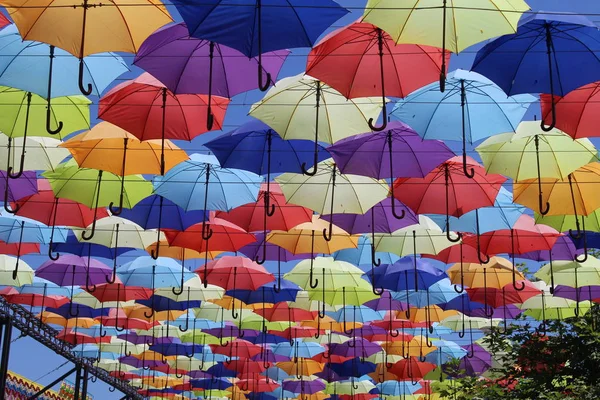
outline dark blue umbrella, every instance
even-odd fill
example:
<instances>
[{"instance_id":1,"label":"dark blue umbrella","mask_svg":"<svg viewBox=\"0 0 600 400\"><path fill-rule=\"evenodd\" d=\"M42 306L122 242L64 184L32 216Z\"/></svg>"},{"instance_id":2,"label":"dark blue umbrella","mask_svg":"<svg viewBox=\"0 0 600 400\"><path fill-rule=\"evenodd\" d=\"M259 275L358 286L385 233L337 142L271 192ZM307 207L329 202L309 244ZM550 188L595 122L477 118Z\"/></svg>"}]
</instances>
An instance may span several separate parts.
<instances>
[{"instance_id":1,"label":"dark blue umbrella","mask_svg":"<svg viewBox=\"0 0 600 400\"><path fill-rule=\"evenodd\" d=\"M563 15L536 13L522 18L517 33L503 36L487 44L477 54L472 69L493 81L509 95L528 93L548 93L552 95L562 96L583 85L600 80L600 59L596 53L600 46L600 32L595 24L585 17L574 15ZM552 113L552 123L548 128L542 123L543 130L549 131L554 128L556 120L555 107L555 100L553 96Z\"/></svg>"},{"instance_id":2,"label":"dark blue umbrella","mask_svg":"<svg viewBox=\"0 0 600 400\"><path fill-rule=\"evenodd\" d=\"M282 336L266 333L260 333L252 338L252 336L248 337L244 336L244 339L254 344L275 344L279 343L288 342L289 340ZM258 361L261 361L260 356Z\"/></svg>"},{"instance_id":3,"label":"dark blue umbrella","mask_svg":"<svg viewBox=\"0 0 600 400\"><path fill-rule=\"evenodd\" d=\"M201 301L197 300L185 301L178 302L170 298L157 295L152 295L149 299L145 300L137 300L137 303L144 305L151 308L156 311L178 310L181 311L188 310L186 309L200 307Z\"/></svg>"},{"instance_id":4,"label":"dark blue umbrella","mask_svg":"<svg viewBox=\"0 0 600 400\"><path fill-rule=\"evenodd\" d=\"M331 363L330 368L336 373L343 376L358 377L374 372L376 369L376 364L370 362L362 361L358 358L353 358L340 364L336 363Z\"/></svg>"},{"instance_id":5,"label":"dark blue umbrella","mask_svg":"<svg viewBox=\"0 0 600 400\"><path fill-rule=\"evenodd\" d=\"M270 283L263 286L254 291L248 290L241 290L239 289L226 291L226 295L234 297L242 301L247 304L266 303L278 303L284 301L295 301L298 292L302 290L299 286L287 280L281 279L281 286L279 289Z\"/></svg>"},{"instance_id":6,"label":"dark blue umbrella","mask_svg":"<svg viewBox=\"0 0 600 400\"><path fill-rule=\"evenodd\" d=\"M187 344L172 342L174 343L156 343L150 346L149 350L159 353L165 356L182 356L193 357L194 354L203 352L203 346L194 344Z\"/></svg>"},{"instance_id":7,"label":"dark blue umbrella","mask_svg":"<svg viewBox=\"0 0 600 400\"><path fill-rule=\"evenodd\" d=\"M210 391L211 390L224 390L234 385L227 380L223 379L215 379L217 380L209 379L198 379L196 380L190 380L191 385L195 389L202 389ZM221 374L217 376L222 376Z\"/></svg>"},{"instance_id":8,"label":"dark blue umbrella","mask_svg":"<svg viewBox=\"0 0 600 400\"><path fill-rule=\"evenodd\" d=\"M253 1L243 0L178 0L174 3L187 26L191 36L225 45L238 50L248 57L258 57L258 78L260 90L266 91L272 81L270 76L266 73L266 83L263 83L262 53L289 48L312 47L320 35L336 21L349 12L331 0L257 0Z\"/></svg>"},{"instance_id":9,"label":"dark blue umbrella","mask_svg":"<svg viewBox=\"0 0 600 400\"><path fill-rule=\"evenodd\" d=\"M208 220L208 212L201 210L196 210L186 211L171 201L159 195L153 195L144 199L138 203L131 209L123 209L119 215L124 218L136 223L145 229L157 229L157 242L156 249L152 251L152 257L158 257L160 237L160 229L172 229L182 231L197 223L203 222Z\"/></svg>"},{"instance_id":10,"label":"dark blue umbrella","mask_svg":"<svg viewBox=\"0 0 600 400\"><path fill-rule=\"evenodd\" d=\"M235 377L237 376L237 372L232 370L227 369L223 364L224 363L219 363L212 366L206 370L206 373L213 375L211 376L216 376L225 378L230 377Z\"/></svg>"},{"instance_id":11,"label":"dark blue umbrella","mask_svg":"<svg viewBox=\"0 0 600 400\"><path fill-rule=\"evenodd\" d=\"M78 318L94 318L109 315L110 308L96 309L82 304L78 304L78 312L77 314ZM56 308L46 308L45 312L46 311L59 315L65 318L72 318L72 314L69 312L73 310L72 309L70 304L65 304L60 307Z\"/></svg>"},{"instance_id":12,"label":"dark blue umbrella","mask_svg":"<svg viewBox=\"0 0 600 400\"><path fill-rule=\"evenodd\" d=\"M112 248L90 242L79 242L77 238L73 233L68 233L67 240L63 243L54 243L53 250L60 253L65 253L77 255L84 258L89 256L94 257L98 257L108 259L113 259L129 251L136 250L133 248L122 247Z\"/></svg>"}]
</instances>

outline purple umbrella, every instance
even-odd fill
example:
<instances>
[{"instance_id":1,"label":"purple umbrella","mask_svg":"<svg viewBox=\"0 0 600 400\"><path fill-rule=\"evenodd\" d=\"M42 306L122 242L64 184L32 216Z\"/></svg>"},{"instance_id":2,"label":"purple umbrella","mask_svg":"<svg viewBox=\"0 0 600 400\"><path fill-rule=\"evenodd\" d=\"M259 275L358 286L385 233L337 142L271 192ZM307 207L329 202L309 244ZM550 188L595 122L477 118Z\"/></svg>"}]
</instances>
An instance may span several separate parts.
<instances>
[{"instance_id":1,"label":"purple umbrella","mask_svg":"<svg viewBox=\"0 0 600 400\"><path fill-rule=\"evenodd\" d=\"M472 344L467 346L462 346L469 352L466 357L462 358L459 365L459 369L464 370L468 376L480 375L492 367L492 356L484 348L477 344Z\"/></svg>"},{"instance_id":2,"label":"purple umbrella","mask_svg":"<svg viewBox=\"0 0 600 400\"><path fill-rule=\"evenodd\" d=\"M554 290L554 295L560 297L576 301L593 301L600 298L600 286L582 286L578 288L569 287L569 286L558 285Z\"/></svg>"},{"instance_id":3,"label":"purple umbrella","mask_svg":"<svg viewBox=\"0 0 600 400\"><path fill-rule=\"evenodd\" d=\"M364 215L354 214L334 214L321 216L321 218L331 222L345 231L351 234L361 234L371 232L372 277L374 274L373 267L381 265L381 260L375 258L375 248L374 244L375 238L375 233L391 233L405 227L419 223L417 215L411 210L403 204L400 204L402 219L398 219L394 217L392 209L395 201L392 197L388 197L371 208ZM376 295L381 295L382 291L378 291L374 284L373 291Z\"/></svg>"},{"instance_id":4,"label":"purple umbrella","mask_svg":"<svg viewBox=\"0 0 600 400\"><path fill-rule=\"evenodd\" d=\"M85 286L88 292L93 292L97 283L105 283L112 275L112 268L97 260L91 258L87 259L74 255L68 254L61 257L56 261L51 260L44 262L35 272L36 276L40 277L62 286Z\"/></svg>"},{"instance_id":5,"label":"purple umbrella","mask_svg":"<svg viewBox=\"0 0 600 400\"><path fill-rule=\"evenodd\" d=\"M454 156L454 154L443 142L435 140L424 140L409 126L399 121L395 121L388 124L388 128L380 132L370 132L354 136L341 140L327 149L331 154L342 173L367 176L379 179L395 178L424 177L436 167ZM392 213L398 219L403 218L395 211L395 201L391 201ZM391 191L391 198L394 199L394 188L392 184Z\"/></svg>"},{"instance_id":6,"label":"purple umbrella","mask_svg":"<svg viewBox=\"0 0 600 400\"><path fill-rule=\"evenodd\" d=\"M333 354L341 356L354 358L359 357L368 357L383 350L380 345L371 342L363 338L356 338L342 343L332 343L330 347L330 354Z\"/></svg>"},{"instance_id":7,"label":"purple umbrella","mask_svg":"<svg viewBox=\"0 0 600 400\"><path fill-rule=\"evenodd\" d=\"M327 387L324 381L318 380L305 380L302 379L298 380L291 380L283 381L282 388L293 393L312 394L322 391Z\"/></svg>"},{"instance_id":8,"label":"purple umbrella","mask_svg":"<svg viewBox=\"0 0 600 400\"><path fill-rule=\"evenodd\" d=\"M230 98L240 93L258 88L258 84L255 78L259 62L257 58L248 58L238 51L229 47L209 41L190 37L185 22L161 28L146 39L137 53L134 64L144 69L163 83L170 90L176 94L208 94L208 122L207 129L211 131L213 120L211 109L211 98L213 94ZM263 54L262 66L264 73L277 76L286 58L291 53L287 49Z\"/></svg>"},{"instance_id":9,"label":"purple umbrella","mask_svg":"<svg viewBox=\"0 0 600 400\"><path fill-rule=\"evenodd\" d=\"M399 301L393 298L390 291L384 291L380 297L376 299L364 303L364 306L368 307L376 311L386 311L390 310L401 311L406 311L407 307L406 304Z\"/></svg>"},{"instance_id":10,"label":"purple umbrella","mask_svg":"<svg viewBox=\"0 0 600 400\"><path fill-rule=\"evenodd\" d=\"M11 210L9 207L9 202L13 202L28 196L38 193L38 189L36 175L36 171L26 171L18 178L10 180L6 171L0 171L0 189L4 194L3 203L4 201L4 207L7 212L14 214L18 209Z\"/></svg>"}]
</instances>

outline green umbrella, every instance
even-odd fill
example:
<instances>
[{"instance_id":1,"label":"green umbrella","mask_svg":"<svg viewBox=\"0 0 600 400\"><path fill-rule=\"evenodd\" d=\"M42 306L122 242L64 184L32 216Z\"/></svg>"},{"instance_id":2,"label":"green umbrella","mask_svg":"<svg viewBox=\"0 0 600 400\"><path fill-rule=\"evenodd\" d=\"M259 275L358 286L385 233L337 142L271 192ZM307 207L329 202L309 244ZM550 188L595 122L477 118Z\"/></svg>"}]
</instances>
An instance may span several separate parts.
<instances>
[{"instance_id":1,"label":"green umbrella","mask_svg":"<svg viewBox=\"0 0 600 400\"><path fill-rule=\"evenodd\" d=\"M11 143L13 138L22 137L22 146L20 168L18 174L12 174L11 157L6 159L8 175L12 178L18 178L24 170L26 147L28 133L32 136L51 137L46 128L47 101L40 96L20 90L0 85L0 105L2 109L0 116L0 131L8 137L8 154L10 154ZM83 96L66 96L53 99L53 104L57 106L50 109L50 117L56 124L62 120L63 128L59 135L65 136L78 130L89 129L90 125L90 119L89 106L92 102Z\"/></svg>"},{"instance_id":2,"label":"green umbrella","mask_svg":"<svg viewBox=\"0 0 600 400\"><path fill-rule=\"evenodd\" d=\"M565 133L557 129L546 132L542 131L539 123L532 121L520 122L515 133L505 133L488 138L476 148L482 159L488 173L502 174L518 181L534 178L538 180L538 198L539 212L544 215L548 214L550 206L548 202L543 206L542 178L550 178L567 179L569 174L592 161L597 161L597 151L589 139L574 139Z\"/></svg>"},{"instance_id":3,"label":"green umbrella","mask_svg":"<svg viewBox=\"0 0 600 400\"><path fill-rule=\"evenodd\" d=\"M585 286L600 285L600 260L590 255L584 262L559 260L545 265L536 272L535 276L547 283L551 282L553 274L554 284L577 288Z\"/></svg>"},{"instance_id":4,"label":"green umbrella","mask_svg":"<svg viewBox=\"0 0 600 400\"><path fill-rule=\"evenodd\" d=\"M123 203L125 208L131 208L143 199L151 195L153 190L152 183L146 180L140 175L132 175L121 177L114 174L94 169L80 168L73 159L59 166L53 171L48 171L42 174L49 182L56 197L69 199L94 208L96 213L98 207L105 207L120 201L121 192L123 195ZM94 236L96 224L96 214L89 235L85 232L82 239L89 240ZM121 191L123 186L123 194Z\"/></svg>"}]
</instances>

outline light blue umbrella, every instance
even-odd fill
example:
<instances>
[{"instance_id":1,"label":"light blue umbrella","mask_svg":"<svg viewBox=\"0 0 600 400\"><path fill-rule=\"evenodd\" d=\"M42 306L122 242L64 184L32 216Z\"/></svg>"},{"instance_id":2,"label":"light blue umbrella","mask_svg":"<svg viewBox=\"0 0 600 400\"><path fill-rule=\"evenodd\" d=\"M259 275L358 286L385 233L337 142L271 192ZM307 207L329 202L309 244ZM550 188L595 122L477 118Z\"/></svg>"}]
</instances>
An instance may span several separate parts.
<instances>
[{"instance_id":1,"label":"light blue umbrella","mask_svg":"<svg viewBox=\"0 0 600 400\"><path fill-rule=\"evenodd\" d=\"M328 312L326 313L337 321L348 321L364 323L383 319L385 315L385 311L376 311L368 307L364 306L346 306L334 312Z\"/></svg>"},{"instance_id":2,"label":"light blue umbrella","mask_svg":"<svg viewBox=\"0 0 600 400\"><path fill-rule=\"evenodd\" d=\"M157 177L154 182L155 193L170 200L187 211L194 210L217 210L228 211L241 205L257 201L262 177L253 173L236 169L221 168L215 157L197 154L192 154L189 161L184 161L170 170L163 176Z\"/></svg>"},{"instance_id":3,"label":"light blue umbrella","mask_svg":"<svg viewBox=\"0 0 600 400\"><path fill-rule=\"evenodd\" d=\"M54 59L50 58L51 46L45 43L30 41L23 41L15 25L10 25L0 31L0 85L11 87L37 94L48 99L49 70L51 61L53 65L51 80L52 84L50 97L68 96L80 94L78 83L72 77L78 75L79 65L79 59L59 48L54 48ZM84 79L92 84L92 95L99 96L118 76L130 70L123 59L114 53L99 53L84 58Z\"/></svg>"},{"instance_id":4,"label":"light blue umbrella","mask_svg":"<svg viewBox=\"0 0 600 400\"><path fill-rule=\"evenodd\" d=\"M123 334L123 332L119 332L115 327L109 327L97 325L88 328L74 327L73 330L74 332L86 335L97 338L102 336L103 334L106 336L115 336Z\"/></svg>"},{"instance_id":5,"label":"light blue umbrella","mask_svg":"<svg viewBox=\"0 0 600 400\"><path fill-rule=\"evenodd\" d=\"M0 240L9 243L35 243L48 244L52 240L55 243L65 243L69 230L65 228L60 228L56 227L54 231L54 236L51 240L52 235L52 228L34 220L28 218L18 217L0 217Z\"/></svg>"},{"instance_id":6,"label":"light blue umbrella","mask_svg":"<svg viewBox=\"0 0 600 400\"><path fill-rule=\"evenodd\" d=\"M58 296L71 297L71 289L68 287L63 287L59 286L52 282L42 278L35 276L32 284L27 284L15 289L21 294L32 294L48 296Z\"/></svg>"},{"instance_id":7,"label":"light blue umbrella","mask_svg":"<svg viewBox=\"0 0 600 400\"><path fill-rule=\"evenodd\" d=\"M448 278L444 278L439 281L434 283L425 290L413 291L415 290L396 292L392 292L393 299L406 303L416 307L421 308L432 305L433 305L446 303L461 295L454 290L454 286Z\"/></svg>"},{"instance_id":8,"label":"light blue umbrella","mask_svg":"<svg viewBox=\"0 0 600 400\"><path fill-rule=\"evenodd\" d=\"M410 381L392 381L390 380L376 385L380 393L384 395L393 396L400 396L414 393L422 387L420 383L413 383Z\"/></svg>"},{"instance_id":9,"label":"light blue umbrella","mask_svg":"<svg viewBox=\"0 0 600 400\"><path fill-rule=\"evenodd\" d=\"M445 92L440 92L438 83L433 83L416 91L397 103L391 115L409 125L424 139L434 139L458 141L463 141L463 158L465 174L472 176L471 172L467 171L466 160L466 142L472 143L495 134L514 131L525 114L530 104L536 100L534 96L526 94L508 97L501 88L483 76L475 73L457 69L448 75Z\"/></svg>"},{"instance_id":10,"label":"light blue umbrella","mask_svg":"<svg viewBox=\"0 0 600 400\"><path fill-rule=\"evenodd\" d=\"M317 343L313 342L305 342L300 339L294 339L293 347L289 342L285 342L279 343L274 346L272 350L274 354L280 355L291 358L295 357L306 358L311 358L317 355L325 352L325 348L321 345Z\"/></svg>"},{"instance_id":11,"label":"light blue umbrella","mask_svg":"<svg viewBox=\"0 0 600 400\"><path fill-rule=\"evenodd\" d=\"M170 287L179 287L183 268L183 274L184 282L192 278L196 275L188 270L172 258L163 257L159 257L155 260L149 256L143 256L123 265L117 269L117 274L120 278L123 284L131 286L139 286L152 289Z\"/></svg>"},{"instance_id":12,"label":"light blue umbrella","mask_svg":"<svg viewBox=\"0 0 600 400\"><path fill-rule=\"evenodd\" d=\"M454 342L443 340L434 340L432 344L438 348L426 356L426 361L437 365L441 365L446 363L453 359L460 359L467 355L467 350L466 350Z\"/></svg>"},{"instance_id":13,"label":"light blue umbrella","mask_svg":"<svg viewBox=\"0 0 600 400\"><path fill-rule=\"evenodd\" d=\"M359 238L358 244L357 248L352 248L340 250L332 254L333 258L338 261L345 261L357 266L371 266L372 258L370 242L367 236L365 235ZM375 258L381 260L382 264L392 264L401 258L393 253L377 252Z\"/></svg>"}]
</instances>

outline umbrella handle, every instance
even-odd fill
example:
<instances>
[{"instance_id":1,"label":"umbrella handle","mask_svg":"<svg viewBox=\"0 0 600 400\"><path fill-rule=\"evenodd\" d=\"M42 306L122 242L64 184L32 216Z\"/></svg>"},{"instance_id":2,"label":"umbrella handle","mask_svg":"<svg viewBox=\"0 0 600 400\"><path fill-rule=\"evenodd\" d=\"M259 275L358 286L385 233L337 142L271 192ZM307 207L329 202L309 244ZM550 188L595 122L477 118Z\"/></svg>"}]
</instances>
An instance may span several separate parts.
<instances>
[{"instance_id":1,"label":"umbrella handle","mask_svg":"<svg viewBox=\"0 0 600 400\"><path fill-rule=\"evenodd\" d=\"M473 167L470 168L470 172L468 165L466 161L466 151L464 151L463 154L463 172L465 176L472 179L475 175L475 172Z\"/></svg>"},{"instance_id":2,"label":"umbrella handle","mask_svg":"<svg viewBox=\"0 0 600 400\"><path fill-rule=\"evenodd\" d=\"M29 116L32 96L31 92L27 92L26 97L27 100L25 121L24 132L22 139L23 140L22 147L22 151L20 159L20 171L16 174L12 173L13 169L12 166L8 166L7 171L7 176L12 179L17 179L22 175L24 171L24 167L26 147L26 141L28 130Z\"/></svg>"},{"instance_id":3,"label":"umbrella handle","mask_svg":"<svg viewBox=\"0 0 600 400\"><path fill-rule=\"evenodd\" d=\"M155 249L152 249L150 253L152 259L157 260L159 256L159 255L160 244L158 240ZM158 230L158 235L160 238L160 230Z\"/></svg>"},{"instance_id":4,"label":"umbrella handle","mask_svg":"<svg viewBox=\"0 0 600 400\"><path fill-rule=\"evenodd\" d=\"M330 214L334 215L335 193L336 176L337 168L337 164L334 163L332 171L332 178L331 201L331 205ZM329 242L332 240L333 232L333 225L332 220L333 220L332 216L329 220L328 228L323 230L323 236L325 241Z\"/></svg>"},{"instance_id":5,"label":"umbrella handle","mask_svg":"<svg viewBox=\"0 0 600 400\"><path fill-rule=\"evenodd\" d=\"M49 259L53 260L54 261L58 260L60 256L60 253L56 252L55 254L57 255L54 255L54 253L52 249L52 243L50 243L48 249L48 255Z\"/></svg>"},{"instance_id":6,"label":"umbrella handle","mask_svg":"<svg viewBox=\"0 0 600 400\"><path fill-rule=\"evenodd\" d=\"M544 118L541 119L541 123L540 127L544 132L548 132L555 128L556 124L556 106L554 98L554 80L552 64L552 59L553 43L552 36L550 28L550 24L546 22L545 25L547 55L548 59L549 79L551 102L551 110L552 114L551 123L548 127L544 123Z\"/></svg>"},{"instance_id":7,"label":"umbrella handle","mask_svg":"<svg viewBox=\"0 0 600 400\"><path fill-rule=\"evenodd\" d=\"M261 10L262 8L262 4L261 0L257 0L256 4L257 12L257 28L258 62L258 69L257 67L258 75L258 84L260 91L264 92L267 91L272 81L272 78L269 72L265 71L266 77L266 82L267 83L263 84L263 76L262 53L262 14Z\"/></svg>"},{"instance_id":8,"label":"umbrella handle","mask_svg":"<svg viewBox=\"0 0 600 400\"><path fill-rule=\"evenodd\" d=\"M315 92L316 100L316 105L315 136L314 143L313 164L313 168L311 172L307 168L307 163L305 162L302 163L301 168L304 175L311 176L315 176L318 170L318 157L319 147L318 143L319 135L319 115L321 96L321 82L317 80Z\"/></svg>"},{"instance_id":9,"label":"umbrella handle","mask_svg":"<svg viewBox=\"0 0 600 400\"><path fill-rule=\"evenodd\" d=\"M83 76L84 74L84 69L85 65L84 64L83 58L82 56L79 60L79 73L78 82L79 88L82 94L86 96L87 96L91 94L93 90L93 86L89 83L87 85L87 89L85 88ZM85 20L84 18L84 22L83 26L85 31ZM82 36L82 41L83 43L84 39ZM86 7L84 7L85 11Z\"/></svg>"},{"instance_id":10,"label":"umbrella handle","mask_svg":"<svg viewBox=\"0 0 600 400\"><path fill-rule=\"evenodd\" d=\"M49 52L50 50L49 59L50 59L49 66L48 88L47 95L47 99L46 122L46 130L48 134L53 135L60 133L63 127L63 122L58 120L56 129L51 129L50 123L52 118L51 105L52 82L53 68L53 63L55 46L50 44Z\"/></svg>"},{"instance_id":11,"label":"umbrella handle","mask_svg":"<svg viewBox=\"0 0 600 400\"><path fill-rule=\"evenodd\" d=\"M158 227L157 228L157 240L156 249L152 249L150 254L151 254L152 259L157 260L159 256L160 244L160 234L161 234L160 230L162 223L162 212L164 197L160 196L159 205Z\"/></svg>"},{"instance_id":12,"label":"umbrella handle","mask_svg":"<svg viewBox=\"0 0 600 400\"><path fill-rule=\"evenodd\" d=\"M375 251L373 246L371 247L372 257L371 279L372 287L372 291L375 295L380 296L384 293L384 288L378 289L376 288L375 281L375 277L374 266L379 266L381 263L380 259L375 260Z\"/></svg>"},{"instance_id":13,"label":"umbrella handle","mask_svg":"<svg viewBox=\"0 0 600 400\"><path fill-rule=\"evenodd\" d=\"M461 241L462 237L462 235L460 232L456 232L457 236L456 238L452 238L450 235L450 231L448 230L447 229L446 234L447 240L453 243L457 243Z\"/></svg>"},{"instance_id":14,"label":"umbrella handle","mask_svg":"<svg viewBox=\"0 0 600 400\"><path fill-rule=\"evenodd\" d=\"M15 208L10 210L9 205L9 175L7 172L5 180L5 187L3 203L4 204L4 208L7 212L11 214L15 214L19 209L19 205L15 202ZM8 137L8 148L7 155L8 153L7 162L7 166L6 170L10 169L10 153L12 141L12 137Z\"/></svg>"},{"instance_id":15,"label":"umbrella handle","mask_svg":"<svg viewBox=\"0 0 600 400\"><path fill-rule=\"evenodd\" d=\"M202 226L202 239L206 241L210 240L210 239L213 235L213 231L211 227L210 229L210 226L204 222Z\"/></svg>"}]
</instances>

